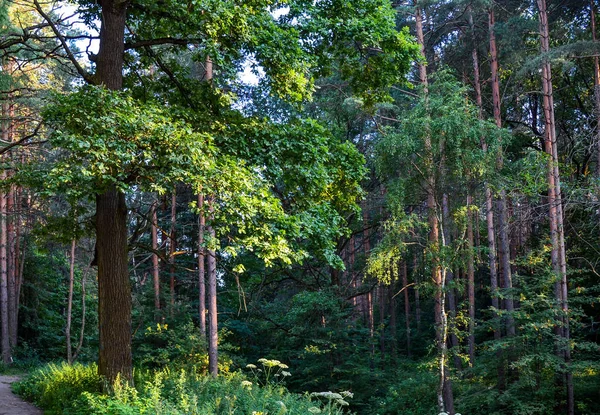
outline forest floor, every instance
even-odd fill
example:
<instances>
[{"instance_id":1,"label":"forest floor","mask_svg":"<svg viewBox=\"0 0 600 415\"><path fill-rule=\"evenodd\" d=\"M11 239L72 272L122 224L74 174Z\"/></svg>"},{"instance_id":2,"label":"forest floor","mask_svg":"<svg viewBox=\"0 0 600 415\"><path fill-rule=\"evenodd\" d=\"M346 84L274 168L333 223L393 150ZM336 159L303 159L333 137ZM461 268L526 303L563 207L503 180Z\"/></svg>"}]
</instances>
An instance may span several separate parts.
<instances>
[{"instance_id":1,"label":"forest floor","mask_svg":"<svg viewBox=\"0 0 600 415\"><path fill-rule=\"evenodd\" d=\"M42 411L31 404L24 401L14 394L12 393L10 385L20 379L16 376L0 375L0 415L42 415Z\"/></svg>"}]
</instances>

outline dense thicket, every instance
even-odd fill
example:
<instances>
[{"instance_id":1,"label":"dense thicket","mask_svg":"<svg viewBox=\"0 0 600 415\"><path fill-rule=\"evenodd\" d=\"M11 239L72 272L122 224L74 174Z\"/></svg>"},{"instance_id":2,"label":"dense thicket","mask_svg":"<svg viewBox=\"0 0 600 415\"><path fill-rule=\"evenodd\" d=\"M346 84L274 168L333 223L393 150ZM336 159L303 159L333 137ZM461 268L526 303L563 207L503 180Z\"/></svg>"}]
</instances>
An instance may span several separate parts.
<instances>
[{"instance_id":1,"label":"dense thicket","mask_svg":"<svg viewBox=\"0 0 600 415\"><path fill-rule=\"evenodd\" d=\"M133 366L170 379L169 370L182 370L186 391L203 384L231 392L241 380L229 374L239 370L254 377L258 358L278 359L286 367L277 380L253 379L288 399L278 388L282 382L292 392L351 391L350 409L361 414L546 414L599 414L600 376L598 253L600 249L600 84L595 1L363 1L162 1L38 2L1 2L2 185L0 196L0 301L2 362L34 364L60 359L98 362L97 373L109 382L134 379ZM68 368L43 370L23 390L37 400L36 385L70 373ZM87 394L88 405L122 405L122 400ZM230 380L209 381L202 376L221 372ZM141 389L141 401L149 409L152 392ZM299 412L311 403L298 401ZM86 376L98 376L91 365Z\"/></svg>"}]
</instances>

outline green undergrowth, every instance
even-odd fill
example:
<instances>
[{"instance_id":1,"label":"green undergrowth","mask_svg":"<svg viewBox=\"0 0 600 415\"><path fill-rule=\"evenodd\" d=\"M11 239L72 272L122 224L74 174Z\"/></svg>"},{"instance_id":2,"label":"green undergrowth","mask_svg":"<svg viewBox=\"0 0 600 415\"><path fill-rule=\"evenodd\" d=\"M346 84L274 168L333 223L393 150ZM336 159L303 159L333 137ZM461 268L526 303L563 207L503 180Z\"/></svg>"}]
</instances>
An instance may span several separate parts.
<instances>
[{"instance_id":1,"label":"green undergrowth","mask_svg":"<svg viewBox=\"0 0 600 415\"><path fill-rule=\"evenodd\" d=\"M342 408L318 397L289 393L283 386L270 384L260 386L238 374L234 374L213 378L184 370L174 371L167 369L152 371L136 371L134 377L134 386L118 381L110 388L111 392L107 394L101 392L101 385L96 365L66 364L49 364L32 373L25 379L13 386L15 392L44 409L46 414L87 415L105 414L116 415L152 414L157 415L218 415L243 414L254 415L325 414L332 415L342 414Z\"/></svg>"}]
</instances>

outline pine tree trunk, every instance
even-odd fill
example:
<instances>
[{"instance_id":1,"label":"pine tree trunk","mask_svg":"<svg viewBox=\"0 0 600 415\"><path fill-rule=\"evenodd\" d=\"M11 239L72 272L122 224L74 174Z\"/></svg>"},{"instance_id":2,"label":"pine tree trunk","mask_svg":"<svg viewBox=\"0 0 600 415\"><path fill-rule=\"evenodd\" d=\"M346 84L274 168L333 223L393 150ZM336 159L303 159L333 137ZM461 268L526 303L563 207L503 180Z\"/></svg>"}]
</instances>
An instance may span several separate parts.
<instances>
[{"instance_id":1,"label":"pine tree trunk","mask_svg":"<svg viewBox=\"0 0 600 415\"><path fill-rule=\"evenodd\" d=\"M73 355L73 361L76 360L81 350L83 345L85 332L86 314L86 273L88 270L83 273L81 282L82 298L82 319L81 324L78 344L75 351Z\"/></svg>"},{"instance_id":2,"label":"pine tree trunk","mask_svg":"<svg viewBox=\"0 0 600 415\"><path fill-rule=\"evenodd\" d=\"M7 218L6 211L6 194L0 191L0 319L1 345L2 363L7 364L12 363L9 328L9 303L8 284L7 261L7 229L6 222ZM6 171L0 172L0 180L6 180Z\"/></svg>"},{"instance_id":3,"label":"pine tree trunk","mask_svg":"<svg viewBox=\"0 0 600 415\"><path fill-rule=\"evenodd\" d=\"M595 171L596 179L600 179L600 59L596 54L594 57L594 104L595 102L594 110L596 118L596 130L595 141L597 154L597 158ZM590 5L592 40L597 43L596 22L596 11L595 0L591 0ZM600 200L600 185L596 191ZM597 213L600 219L600 207Z\"/></svg>"},{"instance_id":4,"label":"pine tree trunk","mask_svg":"<svg viewBox=\"0 0 600 415\"><path fill-rule=\"evenodd\" d=\"M209 333L208 345L209 361L209 373L215 377L218 375L218 334L217 289L216 262L216 253L214 249L208 249L207 252L208 256L207 260L208 270L208 313L209 319L208 323ZM215 235L215 231L211 224L207 229L210 240L214 241Z\"/></svg>"},{"instance_id":5,"label":"pine tree trunk","mask_svg":"<svg viewBox=\"0 0 600 415\"><path fill-rule=\"evenodd\" d=\"M565 346L557 346L557 353L564 361L564 373L566 392L567 408L557 407L557 412L565 413L565 408L568 415L574 415L574 396L572 376L570 366L571 361L570 342L566 265L561 188L558 161L558 153L554 115L553 91L551 65L547 58L543 58L542 67L543 104L545 121L544 148L550 159L548 165L548 194L551 238L552 244L551 258L554 271L559 278L555 286L555 294L557 301L560 305L562 313L562 326L557 327L557 332L563 339ZM537 0L539 12L541 53L546 55L549 51L549 30L546 4L546 0Z\"/></svg>"},{"instance_id":6,"label":"pine tree trunk","mask_svg":"<svg viewBox=\"0 0 600 415\"><path fill-rule=\"evenodd\" d=\"M472 197L468 194L467 199L467 247L468 251L467 258L467 268L469 315L469 328L468 345L470 364L472 367L475 363L475 339L474 335L475 321L475 291L474 268L474 254L473 231Z\"/></svg>"},{"instance_id":7,"label":"pine tree trunk","mask_svg":"<svg viewBox=\"0 0 600 415\"><path fill-rule=\"evenodd\" d=\"M73 357L71 343L71 334L72 312L73 301L74 281L75 255L76 241L74 238L71 242L70 258L69 279L68 297L67 308L67 318L65 332L66 342L67 356L67 360L69 364L73 364Z\"/></svg>"},{"instance_id":8,"label":"pine tree trunk","mask_svg":"<svg viewBox=\"0 0 600 415\"><path fill-rule=\"evenodd\" d=\"M434 262L431 266L432 274L432 279L435 285L434 304L436 340L436 347L438 352L439 366L439 385L437 393L439 412L447 411L450 415L454 415L452 387L447 376L447 349L446 345L447 331L447 318L445 310L445 296L444 292L446 279L445 271L436 258L439 254L439 226L435 193L436 186L433 162L433 153L431 137L426 131L424 139L426 172L426 184L429 232L428 241L429 248L433 253L432 257ZM417 41L423 56L425 51L424 42L422 12L417 4L415 16ZM419 62L419 72L420 80L426 100L428 95L428 86L426 64ZM428 129L427 125L423 128Z\"/></svg>"},{"instance_id":9,"label":"pine tree trunk","mask_svg":"<svg viewBox=\"0 0 600 415\"><path fill-rule=\"evenodd\" d=\"M510 258L509 228L507 211L506 192L502 189L496 202L496 209L498 213L498 234L499 238L498 253L501 265L502 279L504 288L509 291L512 289L512 280ZM495 31L495 18L493 8L490 8L489 13L490 58L492 97L494 119L498 127L502 128L501 110L500 89L498 69L498 58ZM513 314L514 310L514 303L510 292L505 298L504 304L508 314L507 321L507 334L512 337L515 333L514 320ZM497 159L497 168L499 172L503 166L503 158L502 149L500 149Z\"/></svg>"},{"instance_id":10,"label":"pine tree trunk","mask_svg":"<svg viewBox=\"0 0 600 415\"><path fill-rule=\"evenodd\" d=\"M152 262L153 287L154 293L154 307L155 321L158 322L162 321L160 295L160 275L158 249L158 234L157 203L156 201L151 204L151 219L152 223L151 228L151 234Z\"/></svg>"}]
</instances>

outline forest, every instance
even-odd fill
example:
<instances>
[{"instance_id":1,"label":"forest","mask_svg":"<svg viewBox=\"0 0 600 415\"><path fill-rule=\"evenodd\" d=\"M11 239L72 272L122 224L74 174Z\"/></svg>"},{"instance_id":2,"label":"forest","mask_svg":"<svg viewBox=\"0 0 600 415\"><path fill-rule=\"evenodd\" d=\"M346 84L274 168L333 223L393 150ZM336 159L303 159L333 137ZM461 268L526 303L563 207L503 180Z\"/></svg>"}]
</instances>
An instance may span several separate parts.
<instances>
[{"instance_id":1,"label":"forest","mask_svg":"<svg viewBox=\"0 0 600 415\"><path fill-rule=\"evenodd\" d=\"M49 414L280 415L288 414L425 415L600 415L600 44L597 39L598 1L587 0L0 0L0 374L19 374L12 390Z\"/></svg>"}]
</instances>

